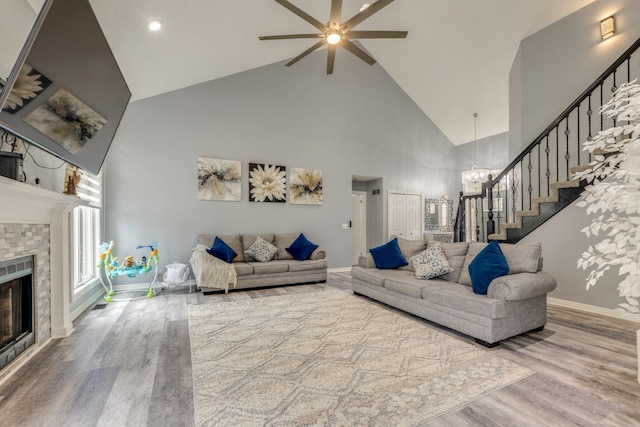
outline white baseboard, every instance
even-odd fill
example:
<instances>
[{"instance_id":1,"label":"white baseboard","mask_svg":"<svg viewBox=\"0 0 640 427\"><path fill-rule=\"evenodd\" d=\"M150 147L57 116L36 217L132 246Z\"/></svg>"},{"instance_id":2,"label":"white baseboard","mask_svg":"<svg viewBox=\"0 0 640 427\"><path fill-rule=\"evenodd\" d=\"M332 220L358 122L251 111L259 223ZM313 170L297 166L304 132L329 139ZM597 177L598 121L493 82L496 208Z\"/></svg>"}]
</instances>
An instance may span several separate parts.
<instances>
[{"instance_id":1,"label":"white baseboard","mask_svg":"<svg viewBox=\"0 0 640 427\"><path fill-rule=\"evenodd\" d=\"M351 272L351 267L341 267L339 268L328 268L327 271L329 273L348 272Z\"/></svg>"},{"instance_id":2,"label":"white baseboard","mask_svg":"<svg viewBox=\"0 0 640 427\"><path fill-rule=\"evenodd\" d=\"M547 301L549 304L578 310L607 316L640 323L640 316L633 317L624 315L624 314L611 309L565 300L549 297L547 297Z\"/></svg>"},{"instance_id":3,"label":"white baseboard","mask_svg":"<svg viewBox=\"0 0 640 427\"><path fill-rule=\"evenodd\" d=\"M113 286L113 290L117 292L136 291L141 291L145 290L149 288L149 282L145 283L133 283L116 285L115 283ZM157 282L153 287L159 289L163 286L160 286Z\"/></svg>"},{"instance_id":4,"label":"white baseboard","mask_svg":"<svg viewBox=\"0 0 640 427\"><path fill-rule=\"evenodd\" d=\"M103 287L99 285L92 290L91 295L84 300L76 309L71 312L70 317L73 322L81 314L90 307L92 307L97 302L105 295L105 291Z\"/></svg>"}]
</instances>

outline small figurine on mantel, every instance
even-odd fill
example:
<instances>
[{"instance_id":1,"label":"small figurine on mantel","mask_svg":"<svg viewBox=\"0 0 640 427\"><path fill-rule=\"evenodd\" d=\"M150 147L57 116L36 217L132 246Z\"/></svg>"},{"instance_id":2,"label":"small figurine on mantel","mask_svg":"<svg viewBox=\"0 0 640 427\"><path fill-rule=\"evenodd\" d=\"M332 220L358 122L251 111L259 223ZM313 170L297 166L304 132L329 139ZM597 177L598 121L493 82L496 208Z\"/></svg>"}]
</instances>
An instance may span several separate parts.
<instances>
[{"instance_id":1,"label":"small figurine on mantel","mask_svg":"<svg viewBox=\"0 0 640 427\"><path fill-rule=\"evenodd\" d=\"M69 164L66 169L65 174L65 180L64 189L63 193L69 195L77 195L77 188L81 178L82 174L78 167Z\"/></svg>"}]
</instances>

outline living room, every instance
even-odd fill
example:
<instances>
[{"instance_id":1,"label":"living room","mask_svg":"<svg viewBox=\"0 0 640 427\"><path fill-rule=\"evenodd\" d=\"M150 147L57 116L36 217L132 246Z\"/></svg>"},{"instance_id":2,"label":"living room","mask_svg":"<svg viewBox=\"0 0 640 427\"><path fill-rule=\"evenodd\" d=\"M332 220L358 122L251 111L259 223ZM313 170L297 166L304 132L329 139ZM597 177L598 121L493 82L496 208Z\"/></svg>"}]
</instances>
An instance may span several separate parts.
<instances>
[{"instance_id":1,"label":"living room","mask_svg":"<svg viewBox=\"0 0 640 427\"><path fill-rule=\"evenodd\" d=\"M155 240L159 245L163 264L175 261L187 262L199 233L247 233L304 231L309 238L326 249L330 273L338 275L339 288L345 286L344 274L351 266L351 232L341 227L352 218L350 201L353 175L383 178L382 199L389 190L417 192L428 198L446 195L455 201L460 187L460 172L477 163L492 168L502 168L640 35L636 22L640 13L640 5L633 1L597 0L522 40L509 70L509 127L496 135L483 135L473 144L473 111L457 119L467 132L466 144L455 145L379 63L371 67L341 48L337 51L334 75L325 76L326 55L316 52L289 68L284 66L286 59L130 102L103 166L104 192L104 240L113 240L124 253L144 242ZM610 315L622 300L617 294L615 273L588 291L584 290L586 273L576 269L576 261L589 243L580 231L589 221L583 210L572 205L545 226L526 238L524 242L542 241L545 269L558 279L558 287L549 296L558 304ZM250 203L248 193L248 163L257 162L323 171L323 202L321 206L299 206L288 203ZM197 162L199 157L240 160L242 164L242 199L238 202L197 200ZM619 30L614 38L595 44L591 35L601 19L615 13ZM385 220L368 243L369 248L387 241ZM459 73L461 79L475 80L472 67ZM488 126L493 118L480 113L478 127ZM179 304L186 304L187 296L181 295ZM127 308L128 316L137 316Z\"/></svg>"}]
</instances>

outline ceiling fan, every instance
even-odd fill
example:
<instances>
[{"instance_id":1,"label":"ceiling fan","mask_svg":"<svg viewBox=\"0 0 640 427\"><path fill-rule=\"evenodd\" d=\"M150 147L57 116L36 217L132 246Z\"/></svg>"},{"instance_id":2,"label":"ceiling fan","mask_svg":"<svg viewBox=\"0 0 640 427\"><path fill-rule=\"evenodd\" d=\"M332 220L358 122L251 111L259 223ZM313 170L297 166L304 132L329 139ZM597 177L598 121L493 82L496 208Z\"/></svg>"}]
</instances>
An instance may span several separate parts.
<instances>
[{"instance_id":1,"label":"ceiling fan","mask_svg":"<svg viewBox=\"0 0 640 427\"><path fill-rule=\"evenodd\" d=\"M350 40L359 39L390 38L406 38L408 31L353 31L352 29L369 17L394 1L395 0L378 0L361 8L360 12L344 22L340 22L341 16L342 0L331 0L330 20L327 26L286 0L274 0L318 29L321 33L309 34L299 34L264 36L259 36L259 40L274 40L308 38L321 40L284 65L290 66L324 45L328 44L327 69L327 74L332 74L337 46L341 46L370 65L376 64L376 60Z\"/></svg>"}]
</instances>

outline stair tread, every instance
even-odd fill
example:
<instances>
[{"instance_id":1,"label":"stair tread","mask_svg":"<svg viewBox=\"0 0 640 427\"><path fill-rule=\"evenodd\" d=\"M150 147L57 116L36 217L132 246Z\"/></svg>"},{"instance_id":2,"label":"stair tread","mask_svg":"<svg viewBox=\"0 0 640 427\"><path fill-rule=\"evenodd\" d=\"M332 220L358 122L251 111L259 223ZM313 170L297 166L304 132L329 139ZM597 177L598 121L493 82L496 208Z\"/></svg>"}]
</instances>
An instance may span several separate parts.
<instances>
[{"instance_id":1,"label":"stair tread","mask_svg":"<svg viewBox=\"0 0 640 427\"><path fill-rule=\"evenodd\" d=\"M539 197L535 197L531 199L532 208L528 210L519 210L515 212L515 222L500 224L500 233L496 233L486 236L490 240L508 240L507 231L510 229L521 229L523 226L523 217L534 217L540 215L540 203L556 203L560 201L559 189L566 188L577 188L580 186L580 182L576 180L569 180L550 184L550 188L551 190L549 196Z\"/></svg>"}]
</instances>

